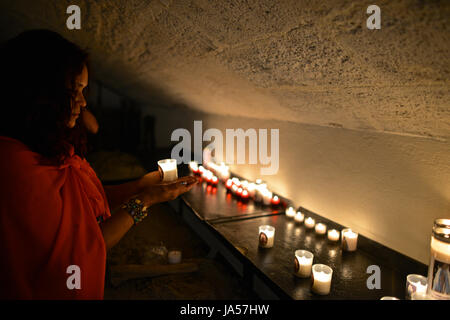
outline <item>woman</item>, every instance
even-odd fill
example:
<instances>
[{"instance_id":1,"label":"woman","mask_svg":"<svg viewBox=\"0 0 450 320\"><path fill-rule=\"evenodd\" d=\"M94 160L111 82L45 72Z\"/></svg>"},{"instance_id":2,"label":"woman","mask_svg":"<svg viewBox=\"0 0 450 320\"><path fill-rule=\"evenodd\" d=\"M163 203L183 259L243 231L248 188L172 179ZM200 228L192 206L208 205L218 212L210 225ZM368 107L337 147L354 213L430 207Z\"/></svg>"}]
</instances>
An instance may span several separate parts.
<instances>
[{"instance_id":1,"label":"woman","mask_svg":"<svg viewBox=\"0 0 450 320\"><path fill-rule=\"evenodd\" d=\"M151 172L137 181L117 186L103 187L93 170L85 159L86 145L86 132L80 115L86 107L84 91L88 84L88 66L86 53L54 32L43 30L25 32L1 46L1 82L2 112L0 123L0 299L103 299L106 251L117 243L132 226L151 214L151 205L174 199L179 195L191 189L197 181L194 177L185 177L168 184L161 184L159 172Z\"/></svg>"}]
</instances>

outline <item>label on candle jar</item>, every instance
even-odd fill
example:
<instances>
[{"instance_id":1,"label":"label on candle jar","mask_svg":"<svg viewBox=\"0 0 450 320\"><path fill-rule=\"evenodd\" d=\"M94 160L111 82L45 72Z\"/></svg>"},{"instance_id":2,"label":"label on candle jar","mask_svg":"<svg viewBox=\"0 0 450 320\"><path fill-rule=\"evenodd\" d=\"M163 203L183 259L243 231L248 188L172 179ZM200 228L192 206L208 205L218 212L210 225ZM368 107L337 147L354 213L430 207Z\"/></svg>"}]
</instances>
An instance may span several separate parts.
<instances>
[{"instance_id":1,"label":"label on candle jar","mask_svg":"<svg viewBox=\"0 0 450 320\"><path fill-rule=\"evenodd\" d=\"M430 290L431 296L437 299L450 300L450 264L436 260L435 259L432 269L431 280L430 282L431 286Z\"/></svg>"},{"instance_id":2,"label":"label on candle jar","mask_svg":"<svg viewBox=\"0 0 450 320\"><path fill-rule=\"evenodd\" d=\"M267 236L264 232L260 232L259 239L260 246L265 247L267 244L268 240Z\"/></svg>"}]
</instances>

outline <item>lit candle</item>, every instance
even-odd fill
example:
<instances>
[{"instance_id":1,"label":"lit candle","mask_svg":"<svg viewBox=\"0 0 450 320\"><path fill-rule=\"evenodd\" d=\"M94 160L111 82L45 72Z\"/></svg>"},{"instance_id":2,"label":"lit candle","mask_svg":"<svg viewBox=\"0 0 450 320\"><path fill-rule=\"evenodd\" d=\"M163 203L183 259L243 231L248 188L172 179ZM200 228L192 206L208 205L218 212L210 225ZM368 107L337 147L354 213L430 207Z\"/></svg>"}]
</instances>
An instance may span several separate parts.
<instances>
[{"instance_id":1,"label":"lit candle","mask_svg":"<svg viewBox=\"0 0 450 320\"><path fill-rule=\"evenodd\" d=\"M326 225L322 223L318 223L315 227L315 231L316 233L321 235L325 234L327 229Z\"/></svg>"},{"instance_id":2,"label":"lit candle","mask_svg":"<svg viewBox=\"0 0 450 320\"><path fill-rule=\"evenodd\" d=\"M381 300L399 300L398 298L391 296L385 296L380 299Z\"/></svg>"},{"instance_id":3,"label":"lit candle","mask_svg":"<svg viewBox=\"0 0 450 320\"><path fill-rule=\"evenodd\" d=\"M295 216L294 220L299 223L302 223L304 220L304 214L299 211L298 211Z\"/></svg>"},{"instance_id":4,"label":"lit candle","mask_svg":"<svg viewBox=\"0 0 450 320\"><path fill-rule=\"evenodd\" d=\"M166 182L168 182L173 181L178 179L177 166L177 160L175 159L166 159L162 160L158 160L158 168L160 173L161 179L161 181Z\"/></svg>"},{"instance_id":5,"label":"lit candle","mask_svg":"<svg viewBox=\"0 0 450 320\"><path fill-rule=\"evenodd\" d=\"M234 183L231 188L231 190L232 194L236 194L236 193L238 189L238 188Z\"/></svg>"},{"instance_id":6,"label":"lit candle","mask_svg":"<svg viewBox=\"0 0 450 320\"><path fill-rule=\"evenodd\" d=\"M313 278L313 282L312 291L320 295L325 295L329 294L331 288L331 284L332 276L333 271L329 266L321 264L315 264L312 268Z\"/></svg>"},{"instance_id":7,"label":"lit candle","mask_svg":"<svg viewBox=\"0 0 450 320\"><path fill-rule=\"evenodd\" d=\"M427 293L430 299L445 300L450 300L450 291L448 282L448 278L450 266L450 219L438 219L433 227L431 242L431 256L428 273L428 282Z\"/></svg>"},{"instance_id":8,"label":"lit candle","mask_svg":"<svg viewBox=\"0 0 450 320\"><path fill-rule=\"evenodd\" d=\"M337 230L333 229L328 231L328 239L331 241L338 241L340 237L339 232Z\"/></svg>"},{"instance_id":9,"label":"lit candle","mask_svg":"<svg viewBox=\"0 0 450 320\"><path fill-rule=\"evenodd\" d=\"M357 247L358 234L353 232L351 229L343 229L341 232L341 239L342 247L344 251L354 251L358 248Z\"/></svg>"},{"instance_id":10,"label":"lit candle","mask_svg":"<svg viewBox=\"0 0 450 320\"><path fill-rule=\"evenodd\" d=\"M274 244L274 240L275 228L271 226L267 225L263 225L259 227L259 246L263 248L272 248Z\"/></svg>"},{"instance_id":11,"label":"lit candle","mask_svg":"<svg viewBox=\"0 0 450 320\"><path fill-rule=\"evenodd\" d=\"M227 189L231 189L231 188L233 184L232 180L230 179L229 178L226 182L226 187Z\"/></svg>"},{"instance_id":12,"label":"lit candle","mask_svg":"<svg viewBox=\"0 0 450 320\"><path fill-rule=\"evenodd\" d=\"M411 274L407 276L406 287L406 298L407 300L411 300L413 292L414 293L426 293L427 289L427 278L423 276L416 274Z\"/></svg>"},{"instance_id":13,"label":"lit candle","mask_svg":"<svg viewBox=\"0 0 450 320\"><path fill-rule=\"evenodd\" d=\"M182 254L182 252L178 250L173 250L168 252L168 262L171 264L176 264L181 262Z\"/></svg>"},{"instance_id":14,"label":"lit candle","mask_svg":"<svg viewBox=\"0 0 450 320\"><path fill-rule=\"evenodd\" d=\"M271 192L268 190L264 190L263 193L263 201L264 205L269 205L271 204L272 196L272 192Z\"/></svg>"},{"instance_id":15,"label":"lit candle","mask_svg":"<svg viewBox=\"0 0 450 320\"><path fill-rule=\"evenodd\" d=\"M274 196L271 200L271 204L275 206L280 204L280 200L278 196Z\"/></svg>"},{"instance_id":16,"label":"lit candle","mask_svg":"<svg viewBox=\"0 0 450 320\"><path fill-rule=\"evenodd\" d=\"M295 253L295 261L294 259L295 266L295 270L294 268L295 274L299 277L310 277L312 268L313 259L314 255L310 252L305 250L296 250Z\"/></svg>"},{"instance_id":17,"label":"lit candle","mask_svg":"<svg viewBox=\"0 0 450 320\"><path fill-rule=\"evenodd\" d=\"M309 217L304 221L306 222L304 222L306 227L310 229L314 228L315 224L315 220L313 218Z\"/></svg>"},{"instance_id":18,"label":"lit candle","mask_svg":"<svg viewBox=\"0 0 450 320\"><path fill-rule=\"evenodd\" d=\"M242 194L243 190L240 186L236 191L236 195L239 196L243 195Z\"/></svg>"},{"instance_id":19,"label":"lit candle","mask_svg":"<svg viewBox=\"0 0 450 320\"><path fill-rule=\"evenodd\" d=\"M248 191L250 197L255 197L256 187L257 186L253 183L249 183L247 187L247 191Z\"/></svg>"},{"instance_id":20,"label":"lit candle","mask_svg":"<svg viewBox=\"0 0 450 320\"><path fill-rule=\"evenodd\" d=\"M213 185L217 185L219 180L218 179L216 176L213 176L211 180L211 182Z\"/></svg>"},{"instance_id":21,"label":"lit candle","mask_svg":"<svg viewBox=\"0 0 450 320\"><path fill-rule=\"evenodd\" d=\"M189 162L189 168L191 172L195 174L198 173L198 162L194 161L190 161L192 162Z\"/></svg>"},{"instance_id":22,"label":"lit candle","mask_svg":"<svg viewBox=\"0 0 450 320\"><path fill-rule=\"evenodd\" d=\"M244 200L244 201L249 199L249 194L247 190L243 190L241 196L242 200Z\"/></svg>"},{"instance_id":23,"label":"lit candle","mask_svg":"<svg viewBox=\"0 0 450 320\"><path fill-rule=\"evenodd\" d=\"M293 218L295 215L295 209L292 207L290 207L286 209L285 212L286 216L289 218Z\"/></svg>"}]
</instances>

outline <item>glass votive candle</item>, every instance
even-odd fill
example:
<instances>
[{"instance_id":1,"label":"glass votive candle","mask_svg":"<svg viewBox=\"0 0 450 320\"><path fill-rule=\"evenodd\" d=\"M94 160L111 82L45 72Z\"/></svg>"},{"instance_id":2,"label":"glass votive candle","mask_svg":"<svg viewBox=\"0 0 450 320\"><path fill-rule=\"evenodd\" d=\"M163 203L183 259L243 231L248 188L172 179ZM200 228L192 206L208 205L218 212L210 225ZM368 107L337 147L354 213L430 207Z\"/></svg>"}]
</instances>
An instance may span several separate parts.
<instances>
[{"instance_id":1,"label":"glass votive candle","mask_svg":"<svg viewBox=\"0 0 450 320\"><path fill-rule=\"evenodd\" d=\"M294 220L299 223L302 223L304 220L304 214L299 211L295 214Z\"/></svg>"},{"instance_id":2,"label":"glass votive candle","mask_svg":"<svg viewBox=\"0 0 450 320\"><path fill-rule=\"evenodd\" d=\"M379 299L381 300L399 300L398 298L391 296L385 296L381 298Z\"/></svg>"},{"instance_id":3,"label":"glass votive candle","mask_svg":"<svg viewBox=\"0 0 450 320\"><path fill-rule=\"evenodd\" d=\"M271 226L267 225L261 225L263 226L259 226L259 246L262 248L272 248L274 244L274 240L275 228Z\"/></svg>"},{"instance_id":4,"label":"glass votive candle","mask_svg":"<svg viewBox=\"0 0 450 320\"><path fill-rule=\"evenodd\" d=\"M168 252L167 256L169 264L177 264L181 262L182 256L182 252L179 250L172 250Z\"/></svg>"},{"instance_id":5,"label":"glass votive candle","mask_svg":"<svg viewBox=\"0 0 450 320\"><path fill-rule=\"evenodd\" d=\"M292 207L288 207L285 211L285 213L288 218L292 218L294 217L296 213L294 208Z\"/></svg>"},{"instance_id":6,"label":"glass votive candle","mask_svg":"<svg viewBox=\"0 0 450 320\"><path fill-rule=\"evenodd\" d=\"M311 276L311 274L313 259L314 255L310 252L305 250L296 250L295 253L295 260L294 258L295 267L294 271L296 276L306 278Z\"/></svg>"},{"instance_id":7,"label":"glass votive candle","mask_svg":"<svg viewBox=\"0 0 450 320\"><path fill-rule=\"evenodd\" d=\"M173 181L178 179L177 166L177 160L175 159L166 159L162 160L158 160L158 169L160 173L161 177L161 181L166 182L168 182Z\"/></svg>"},{"instance_id":8,"label":"glass votive candle","mask_svg":"<svg viewBox=\"0 0 450 320\"><path fill-rule=\"evenodd\" d=\"M328 231L328 240L333 241L338 241L340 237L339 232L337 230L333 229Z\"/></svg>"},{"instance_id":9,"label":"glass votive candle","mask_svg":"<svg viewBox=\"0 0 450 320\"><path fill-rule=\"evenodd\" d=\"M315 225L315 232L320 235L321 235L325 234L327 229L326 225L322 223L319 223Z\"/></svg>"},{"instance_id":10,"label":"glass votive candle","mask_svg":"<svg viewBox=\"0 0 450 320\"><path fill-rule=\"evenodd\" d=\"M407 276L406 285L406 298L407 300L411 300L413 292L414 293L426 293L427 291L427 278L421 275L415 274L411 274Z\"/></svg>"},{"instance_id":11,"label":"glass votive candle","mask_svg":"<svg viewBox=\"0 0 450 320\"><path fill-rule=\"evenodd\" d=\"M343 229L341 232L341 237L342 249L345 251L354 251L357 249L358 233L354 233L352 230L347 228L348 229Z\"/></svg>"},{"instance_id":12,"label":"glass votive candle","mask_svg":"<svg viewBox=\"0 0 450 320\"><path fill-rule=\"evenodd\" d=\"M322 264L316 264L312 266L312 281L313 279L312 291L317 294L322 295L326 295L330 293L332 276L333 270L329 266Z\"/></svg>"},{"instance_id":13,"label":"glass votive candle","mask_svg":"<svg viewBox=\"0 0 450 320\"><path fill-rule=\"evenodd\" d=\"M411 296L411 300L435 300L432 297L425 292L413 292Z\"/></svg>"},{"instance_id":14,"label":"glass votive candle","mask_svg":"<svg viewBox=\"0 0 450 320\"><path fill-rule=\"evenodd\" d=\"M304 223L307 228L310 229L314 228L315 224L315 220L313 218L309 217L308 217L305 221Z\"/></svg>"}]
</instances>

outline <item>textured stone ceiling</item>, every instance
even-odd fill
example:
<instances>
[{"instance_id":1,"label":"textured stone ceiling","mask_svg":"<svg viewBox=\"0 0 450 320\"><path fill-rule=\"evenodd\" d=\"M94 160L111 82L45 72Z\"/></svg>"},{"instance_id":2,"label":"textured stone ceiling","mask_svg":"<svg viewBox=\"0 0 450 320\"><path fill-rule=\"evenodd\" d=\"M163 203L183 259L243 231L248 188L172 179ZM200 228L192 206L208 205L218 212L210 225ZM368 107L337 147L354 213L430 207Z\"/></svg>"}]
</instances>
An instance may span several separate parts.
<instances>
[{"instance_id":1,"label":"textured stone ceiling","mask_svg":"<svg viewBox=\"0 0 450 320\"><path fill-rule=\"evenodd\" d=\"M46 28L58 31L91 52L96 77L112 88L145 104L157 104L169 106L175 103L210 113L269 119L274 119L328 126L418 136L447 141L450 137L450 1L417 1L407 0L385 1L340 1L265 0L243 1L174 0L44 1L2 0L0 5L1 27L0 35L3 40L25 29ZM80 5L82 15L82 30L69 32L66 27L66 7L71 4ZM381 9L381 30L366 29L367 7L376 3Z\"/></svg>"}]
</instances>

